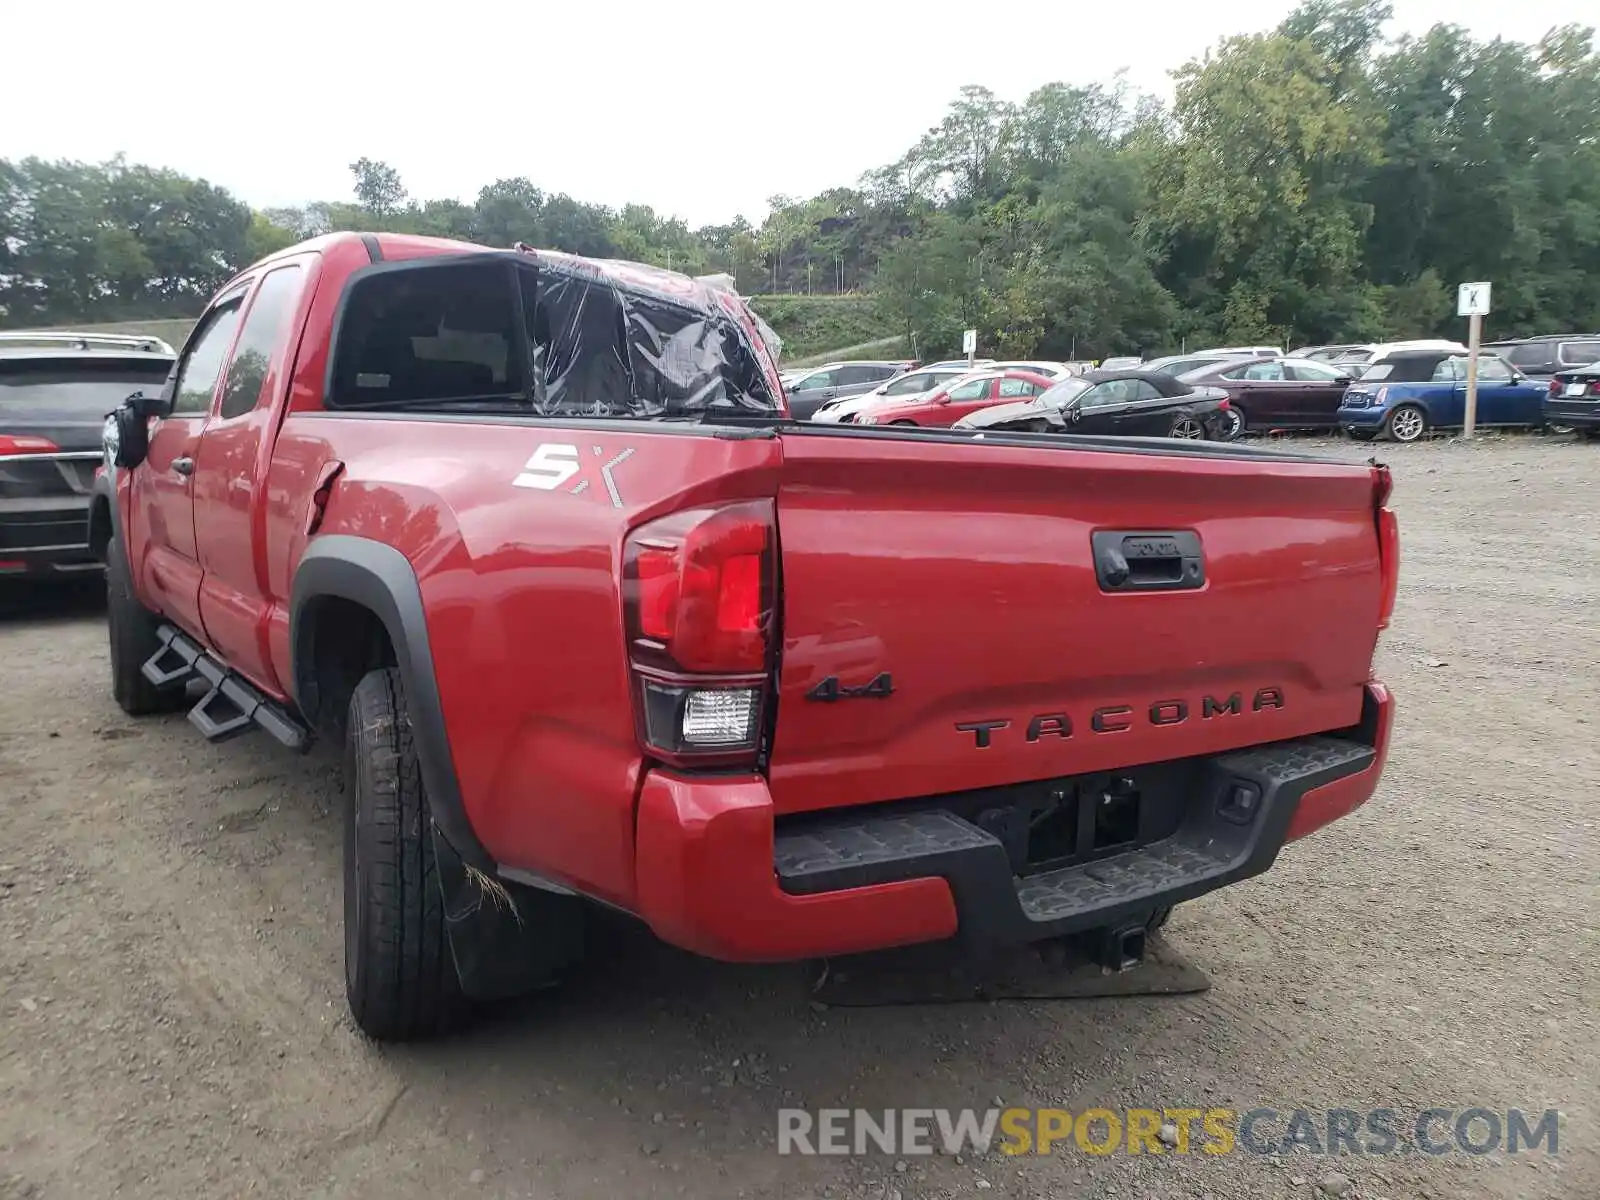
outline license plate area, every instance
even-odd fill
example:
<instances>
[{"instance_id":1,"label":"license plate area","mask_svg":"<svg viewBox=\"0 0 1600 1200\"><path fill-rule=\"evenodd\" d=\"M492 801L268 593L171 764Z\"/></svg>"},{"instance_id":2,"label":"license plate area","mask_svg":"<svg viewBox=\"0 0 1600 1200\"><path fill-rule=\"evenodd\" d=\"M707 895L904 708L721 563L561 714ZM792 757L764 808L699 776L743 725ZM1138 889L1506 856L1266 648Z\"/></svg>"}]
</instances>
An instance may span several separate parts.
<instances>
[{"instance_id":1,"label":"license plate area","mask_svg":"<svg viewBox=\"0 0 1600 1200\"><path fill-rule=\"evenodd\" d=\"M1179 760L1116 772L1043 780L870 806L872 816L901 815L932 808L953 813L995 837L1004 846L1014 875L1025 877L1118 854L1170 837L1178 830L1189 807L1205 794L1202 760ZM838 809L778 818L780 832L799 831L812 823L825 824L838 819Z\"/></svg>"},{"instance_id":2,"label":"license plate area","mask_svg":"<svg viewBox=\"0 0 1600 1200\"><path fill-rule=\"evenodd\" d=\"M1583 397L1587 388L1587 384L1580 382L1571 382L1566 385L1564 392L1565 396L1571 398L1578 398Z\"/></svg>"}]
</instances>

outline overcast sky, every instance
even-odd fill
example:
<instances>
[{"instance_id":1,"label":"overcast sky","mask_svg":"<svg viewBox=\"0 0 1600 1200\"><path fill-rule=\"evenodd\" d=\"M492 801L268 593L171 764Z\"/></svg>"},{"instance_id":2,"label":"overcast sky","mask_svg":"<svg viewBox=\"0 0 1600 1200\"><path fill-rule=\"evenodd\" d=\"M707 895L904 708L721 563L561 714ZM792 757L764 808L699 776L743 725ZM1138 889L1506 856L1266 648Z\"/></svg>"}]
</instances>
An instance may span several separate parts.
<instances>
[{"instance_id":1,"label":"overcast sky","mask_svg":"<svg viewBox=\"0 0 1600 1200\"><path fill-rule=\"evenodd\" d=\"M943 5L834 0L738 5L480 0L388 7L337 0L280 0L263 7L212 0L145 0L139 5L82 0L11 5L4 16L5 112L0 121L0 155L102 160L116 154L207 178L259 207L350 197L349 163L363 155L394 164L414 197L469 199L494 178L526 176L543 189L612 205L634 200L700 224L764 215L768 196L813 194L896 158L939 118L961 84L979 84L1018 102L1042 83L1103 81L1125 66L1135 86L1168 96L1168 73L1225 35L1270 28L1293 6L1285 0L1060 2L1056 0L1003 0ZM1453 20L1479 36L1535 40L1553 25L1600 17L1593 0L1395 0L1391 35Z\"/></svg>"}]
</instances>

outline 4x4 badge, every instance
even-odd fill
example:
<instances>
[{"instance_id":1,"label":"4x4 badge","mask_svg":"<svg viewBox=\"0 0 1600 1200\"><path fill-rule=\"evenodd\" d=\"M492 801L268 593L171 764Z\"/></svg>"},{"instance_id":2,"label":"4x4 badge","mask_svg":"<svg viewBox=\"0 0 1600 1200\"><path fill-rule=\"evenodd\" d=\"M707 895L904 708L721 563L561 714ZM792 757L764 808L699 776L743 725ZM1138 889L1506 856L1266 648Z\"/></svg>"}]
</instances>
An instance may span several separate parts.
<instances>
[{"instance_id":1,"label":"4x4 badge","mask_svg":"<svg viewBox=\"0 0 1600 1200\"><path fill-rule=\"evenodd\" d=\"M868 683L855 686L843 686L837 676L827 676L806 693L806 700L829 702L855 698L886 698L894 693L890 672L882 672Z\"/></svg>"}]
</instances>

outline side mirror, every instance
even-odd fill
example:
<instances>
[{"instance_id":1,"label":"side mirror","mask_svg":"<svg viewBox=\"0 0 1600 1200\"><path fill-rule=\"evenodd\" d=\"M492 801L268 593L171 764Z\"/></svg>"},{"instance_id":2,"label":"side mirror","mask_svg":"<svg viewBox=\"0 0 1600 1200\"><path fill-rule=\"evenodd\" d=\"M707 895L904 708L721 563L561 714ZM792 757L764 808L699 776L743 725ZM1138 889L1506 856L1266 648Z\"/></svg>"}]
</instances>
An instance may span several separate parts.
<instances>
[{"instance_id":1,"label":"side mirror","mask_svg":"<svg viewBox=\"0 0 1600 1200\"><path fill-rule=\"evenodd\" d=\"M172 402L171 381L156 396L146 396L142 391L135 393L127 399L126 403L132 406L141 418L147 420L152 417L165 417L171 414Z\"/></svg>"},{"instance_id":2,"label":"side mirror","mask_svg":"<svg viewBox=\"0 0 1600 1200\"><path fill-rule=\"evenodd\" d=\"M106 418L102 434L103 450L106 461L122 469L134 469L144 461L148 453L148 420L151 415L160 415L161 401L136 392Z\"/></svg>"},{"instance_id":3,"label":"side mirror","mask_svg":"<svg viewBox=\"0 0 1600 1200\"><path fill-rule=\"evenodd\" d=\"M1082 411L1079 406L1074 405L1065 410L1065 414L1071 422L1075 423L1081 420Z\"/></svg>"}]
</instances>

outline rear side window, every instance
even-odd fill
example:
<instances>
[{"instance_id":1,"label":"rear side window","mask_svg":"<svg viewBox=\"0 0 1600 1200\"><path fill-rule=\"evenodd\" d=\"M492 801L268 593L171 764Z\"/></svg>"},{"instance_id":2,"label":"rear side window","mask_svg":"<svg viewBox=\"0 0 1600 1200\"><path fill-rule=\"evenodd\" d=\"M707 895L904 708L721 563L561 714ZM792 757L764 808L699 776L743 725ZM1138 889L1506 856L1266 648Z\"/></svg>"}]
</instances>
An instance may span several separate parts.
<instances>
[{"instance_id":1,"label":"rear side window","mask_svg":"<svg viewBox=\"0 0 1600 1200\"><path fill-rule=\"evenodd\" d=\"M1289 371L1292 378L1300 382L1331 382L1341 377L1342 372L1324 363L1309 361L1302 361L1289 365Z\"/></svg>"},{"instance_id":2,"label":"rear side window","mask_svg":"<svg viewBox=\"0 0 1600 1200\"><path fill-rule=\"evenodd\" d=\"M1575 366L1588 365L1600 361L1600 340L1561 343L1560 357L1562 365Z\"/></svg>"},{"instance_id":3,"label":"rear side window","mask_svg":"<svg viewBox=\"0 0 1600 1200\"><path fill-rule=\"evenodd\" d=\"M1242 378L1247 380L1258 381L1278 382L1284 380L1284 370L1281 364L1274 362L1265 362L1249 365L1241 376L1230 373L1230 378Z\"/></svg>"},{"instance_id":4,"label":"rear side window","mask_svg":"<svg viewBox=\"0 0 1600 1200\"><path fill-rule=\"evenodd\" d=\"M731 301L713 290L675 276L658 278L645 268L624 271L579 260L485 251L482 255L412 260L368 268L351 279L341 301L324 403L331 409L477 407L481 410L598 418L669 417L726 408L772 414L778 408ZM815 374L802 383L805 391L818 386Z\"/></svg>"},{"instance_id":5,"label":"rear side window","mask_svg":"<svg viewBox=\"0 0 1600 1200\"><path fill-rule=\"evenodd\" d=\"M792 390L798 392L817 390L822 390L837 384L836 373L824 371L813 374L800 379Z\"/></svg>"},{"instance_id":6,"label":"rear side window","mask_svg":"<svg viewBox=\"0 0 1600 1200\"><path fill-rule=\"evenodd\" d=\"M952 372L920 372L903 376L884 388L883 395L894 396L922 393L936 387L948 379L957 377L958 373Z\"/></svg>"},{"instance_id":7,"label":"rear side window","mask_svg":"<svg viewBox=\"0 0 1600 1200\"><path fill-rule=\"evenodd\" d=\"M1513 365L1525 368L1536 368L1550 364L1553 360L1555 347L1553 343L1533 343L1520 345L1510 348L1509 352L1501 351Z\"/></svg>"},{"instance_id":8,"label":"rear side window","mask_svg":"<svg viewBox=\"0 0 1600 1200\"><path fill-rule=\"evenodd\" d=\"M949 392L950 398L955 401L968 401L982 399L987 397L992 383L991 379L980 379L962 385Z\"/></svg>"},{"instance_id":9,"label":"rear side window","mask_svg":"<svg viewBox=\"0 0 1600 1200\"><path fill-rule=\"evenodd\" d=\"M300 293L302 269L295 265L276 269L264 277L246 315L228 369L219 410L220 417L225 419L239 416L254 410L273 354L283 338Z\"/></svg>"},{"instance_id":10,"label":"rear side window","mask_svg":"<svg viewBox=\"0 0 1600 1200\"><path fill-rule=\"evenodd\" d=\"M172 359L153 355L121 357L69 358L0 358L0 427L13 423L44 424L64 419L94 421L116 409L127 396L140 391L152 397L159 393L171 369Z\"/></svg>"}]
</instances>

